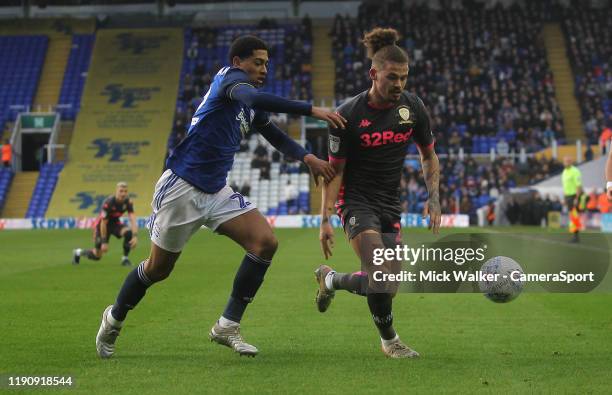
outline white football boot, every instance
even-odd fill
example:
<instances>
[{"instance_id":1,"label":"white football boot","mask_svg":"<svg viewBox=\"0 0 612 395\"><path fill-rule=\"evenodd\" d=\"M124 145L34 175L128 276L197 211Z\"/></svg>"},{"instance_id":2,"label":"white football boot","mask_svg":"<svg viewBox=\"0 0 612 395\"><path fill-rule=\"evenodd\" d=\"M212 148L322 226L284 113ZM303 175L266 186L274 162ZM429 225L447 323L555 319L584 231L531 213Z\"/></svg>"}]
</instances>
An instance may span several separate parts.
<instances>
[{"instance_id":1,"label":"white football boot","mask_svg":"<svg viewBox=\"0 0 612 395\"><path fill-rule=\"evenodd\" d=\"M211 341L231 348L242 356L244 355L253 357L258 354L258 350L256 347L245 342L240 332L240 325L222 326L217 321L210 331L209 336Z\"/></svg>"},{"instance_id":2,"label":"white football boot","mask_svg":"<svg viewBox=\"0 0 612 395\"><path fill-rule=\"evenodd\" d=\"M110 358L114 354L115 348L115 343L121 329L120 327L116 327L111 325L106 316L109 314L113 306L112 304L104 310L100 327L96 337L96 350L100 358Z\"/></svg>"},{"instance_id":3,"label":"white football boot","mask_svg":"<svg viewBox=\"0 0 612 395\"><path fill-rule=\"evenodd\" d=\"M383 341L382 346L382 350L385 355L391 358L417 358L421 355L412 349L401 341L398 336L397 340L387 345Z\"/></svg>"}]
</instances>

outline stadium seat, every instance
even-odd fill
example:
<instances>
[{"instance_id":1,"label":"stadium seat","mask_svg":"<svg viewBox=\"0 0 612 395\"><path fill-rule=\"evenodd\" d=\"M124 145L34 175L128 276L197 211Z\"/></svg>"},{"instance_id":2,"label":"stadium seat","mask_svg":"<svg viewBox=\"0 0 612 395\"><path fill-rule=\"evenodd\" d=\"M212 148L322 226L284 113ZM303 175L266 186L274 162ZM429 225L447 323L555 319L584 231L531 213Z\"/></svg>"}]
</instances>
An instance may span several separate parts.
<instances>
[{"instance_id":1,"label":"stadium seat","mask_svg":"<svg viewBox=\"0 0 612 395\"><path fill-rule=\"evenodd\" d=\"M15 108L25 109L32 105L32 101L35 94L47 49L48 36L32 36L0 36L0 68L2 72L4 100L0 101L0 131L4 129L6 120L14 120L16 116Z\"/></svg>"},{"instance_id":2,"label":"stadium seat","mask_svg":"<svg viewBox=\"0 0 612 395\"><path fill-rule=\"evenodd\" d=\"M94 34L75 34L72 39L72 47L64 75L59 101L60 106L59 110L62 115L62 119L70 120L74 120L80 107L81 96L90 62L95 38Z\"/></svg>"},{"instance_id":3,"label":"stadium seat","mask_svg":"<svg viewBox=\"0 0 612 395\"><path fill-rule=\"evenodd\" d=\"M53 194L58 179L59 173L63 168L63 163L58 163L54 164L43 164L39 174L35 188L26 213L26 218L43 217Z\"/></svg>"}]
</instances>

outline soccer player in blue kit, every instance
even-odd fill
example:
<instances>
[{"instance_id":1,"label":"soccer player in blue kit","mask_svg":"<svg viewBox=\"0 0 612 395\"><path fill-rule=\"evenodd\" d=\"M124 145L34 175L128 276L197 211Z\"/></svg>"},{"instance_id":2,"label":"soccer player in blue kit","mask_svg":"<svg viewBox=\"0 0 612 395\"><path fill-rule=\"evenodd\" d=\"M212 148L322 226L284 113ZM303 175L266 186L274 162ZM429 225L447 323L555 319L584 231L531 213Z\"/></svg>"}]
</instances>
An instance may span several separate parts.
<instances>
[{"instance_id":1,"label":"soccer player in blue kit","mask_svg":"<svg viewBox=\"0 0 612 395\"><path fill-rule=\"evenodd\" d=\"M191 236L203 225L218 233L229 237L241 246L246 253L237 271L229 300L224 311L209 333L210 340L229 347L241 355L256 356L258 349L245 341L240 333L240 322L244 312L257 293L276 250L278 243L269 224L253 204L226 184L227 173L231 168L242 138L253 127L283 154L304 161L317 181L320 176L328 183L336 175L330 164L308 153L270 121L266 111L309 116L325 121L335 128L344 128L346 121L342 116L304 102L294 101L258 91L265 81L268 63L268 49L265 42L254 36L241 36L233 42L229 51L230 66L222 68L217 74L193 117L186 137L176 148L167 161L167 169L156 184L152 204L153 212L149 221L150 235L152 241L150 255L127 276L114 304L105 309L96 339L97 354L104 359L114 355L116 341L128 312L138 304L150 286L167 278L170 274L183 248Z\"/></svg>"}]
</instances>

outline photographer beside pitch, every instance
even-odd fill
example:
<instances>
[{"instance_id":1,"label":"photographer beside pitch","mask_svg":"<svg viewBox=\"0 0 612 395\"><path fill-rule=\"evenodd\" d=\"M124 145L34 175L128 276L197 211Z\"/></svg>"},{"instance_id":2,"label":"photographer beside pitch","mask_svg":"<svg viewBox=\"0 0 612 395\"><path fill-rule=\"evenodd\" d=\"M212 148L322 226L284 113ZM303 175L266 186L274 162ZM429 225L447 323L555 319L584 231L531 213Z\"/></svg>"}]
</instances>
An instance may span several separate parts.
<instances>
[{"instance_id":1,"label":"photographer beside pitch","mask_svg":"<svg viewBox=\"0 0 612 395\"><path fill-rule=\"evenodd\" d=\"M404 90L409 73L409 58L405 51L396 45L399 35L395 29L376 28L365 35L363 40L372 63L369 74L373 84L370 89L348 100L338 108L338 113L348 120L346 129L329 128L329 157L338 175L323 190L320 235L321 248L326 259L331 255L334 233L329 221L335 205L350 243L360 259L365 271L353 273L337 273L329 266L321 265L315 272L319 287L316 298L317 307L321 313L327 310L337 290L341 289L366 297L373 320L379 331L384 354L393 358L412 358L420 355L402 342L393 327L392 302L396 289L385 283L382 287L367 275L374 266L373 257L374 249L384 247L390 248L401 241L401 207L399 197L401 175L408 146L412 140L417 144L429 197L425 210L430 216L430 228L437 235L441 219L439 199L439 161L433 147L434 141L430 126L429 114L420 98ZM391 269L397 267L397 263L390 263Z\"/></svg>"},{"instance_id":2,"label":"photographer beside pitch","mask_svg":"<svg viewBox=\"0 0 612 395\"><path fill-rule=\"evenodd\" d=\"M73 250L73 255L72 264L79 264L83 252L88 259L96 261L100 260L104 254L108 252L108 246L111 234L119 239L123 238L123 255L121 265L130 267L131 263L128 257L130 250L135 248L137 244L137 236L138 228L134 212L133 203L128 195L128 185L124 182L117 183L115 194L110 196L105 199L102 205L101 211L94 225L94 238L95 248L87 250L80 248ZM120 222L120 218L127 211L130 224L129 228Z\"/></svg>"}]
</instances>

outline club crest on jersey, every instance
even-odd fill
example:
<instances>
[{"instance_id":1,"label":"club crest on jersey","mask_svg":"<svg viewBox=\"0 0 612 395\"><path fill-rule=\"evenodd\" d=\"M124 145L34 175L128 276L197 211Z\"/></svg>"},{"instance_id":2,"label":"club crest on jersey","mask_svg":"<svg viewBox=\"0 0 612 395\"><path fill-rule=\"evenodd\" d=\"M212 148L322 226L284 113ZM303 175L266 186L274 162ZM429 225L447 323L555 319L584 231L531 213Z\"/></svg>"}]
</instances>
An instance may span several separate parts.
<instances>
[{"instance_id":1,"label":"club crest on jersey","mask_svg":"<svg viewBox=\"0 0 612 395\"><path fill-rule=\"evenodd\" d=\"M402 106L398 108L399 122L400 125L407 124L411 124L414 122L410 120L410 112L409 108L405 106Z\"/></svg>"},{"instance_id":2,"label":"club crest on jersey","mask_svg":"<svg viewBox=\"0 0 612 395\"><path fill-rule=\"evenodd\" d=\"M331 152L334 153L338 153L340 146L340 138L336 136L330 135L329 138L329 147Z\"/></svg>"}]
</instances>

